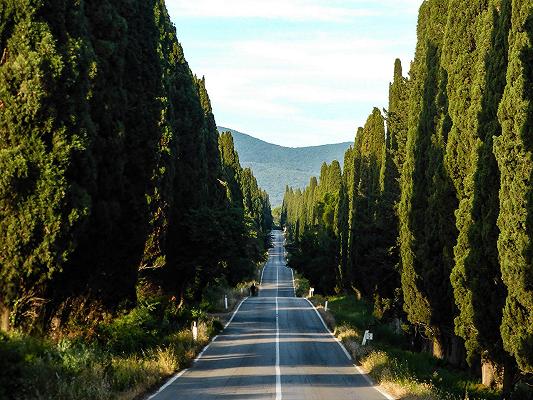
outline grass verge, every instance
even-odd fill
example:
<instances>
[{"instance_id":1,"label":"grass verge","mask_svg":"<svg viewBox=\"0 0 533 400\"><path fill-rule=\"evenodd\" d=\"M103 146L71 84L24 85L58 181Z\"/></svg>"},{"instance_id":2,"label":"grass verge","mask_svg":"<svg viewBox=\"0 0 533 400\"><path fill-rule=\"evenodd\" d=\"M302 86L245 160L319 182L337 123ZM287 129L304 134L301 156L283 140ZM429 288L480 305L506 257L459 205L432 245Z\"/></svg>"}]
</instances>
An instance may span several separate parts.
<instances>
[{"instance_id":1,"label":"grass verge","mask_svg":"<svg viewBox=\"0 0 533 400\"><path fill-rule=\"evenodd\" d=\"M152 297L139 302L137 307L111 320L99 324L89 333L81 329L77 332L71 331L59 340L45 337L35 337L16 332L0 333L0 399L27 400L94 400L115 399L122 400L139 399L154 390L176 371L188 367L202 348L222 329L222 322L210 312L222 311L219 303L200 305L198 309L180 307L174 298ZM240 288L219 287L211 290L218 299L220 293L227 293L229 301L229 312L240 300ZM198 339L193 341L191 325L193 320L198 322Z\"/></svg>"},{"instance_id":2,"label":"grass verge","mask_svg":"<svg viewBox=\"0 0 533 400\"><path fill-rule=\"evenodd\" d=\"M500 393L480 385L477 378L460 369L456 369L444 362L426 353L418 353L407 350L407 336L402 332L396 333L393 326L382 323L372 315L372 307L363 300L358 300L353 296L337 296L325 298L316 295L312 300L333 332L343 343L354 359L366 373L386 391L398 399L407 400L462 400L466 398L470 400L495 400L500 397ZM369 345L361 346L364 331L370 327L375 339ZM325 312L323 306L328 299L328 312Z\"/></svg>"}]
</instances>

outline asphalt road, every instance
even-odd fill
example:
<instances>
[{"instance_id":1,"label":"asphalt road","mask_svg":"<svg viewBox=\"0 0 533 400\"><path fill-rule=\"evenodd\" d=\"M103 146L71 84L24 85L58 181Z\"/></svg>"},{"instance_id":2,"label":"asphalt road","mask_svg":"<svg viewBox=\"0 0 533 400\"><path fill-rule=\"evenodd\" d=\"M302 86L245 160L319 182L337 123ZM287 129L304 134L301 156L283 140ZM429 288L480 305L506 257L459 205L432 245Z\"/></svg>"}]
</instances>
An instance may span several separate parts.
<instances>
[{"instance_id":1,"label":"asphalt road","mask_svg":"<svg viewBox=\"0 0 533 400\"><path fill-rule=\"evenodd\" d=\"M349 400L385 400L385 396L369 384L368 380L360 374L341 347L326 329L313 307L304 299L295 297L291 270L285 266L283 250L283 236L281 231L273 231L274 247L269 252L269 259L263 271L261 287L258 297L248 299L243 302L229 325L204 352L194 365L169 381L151 400L257 399L294 400L298 399Z\"/></svg>"}]
</instances>

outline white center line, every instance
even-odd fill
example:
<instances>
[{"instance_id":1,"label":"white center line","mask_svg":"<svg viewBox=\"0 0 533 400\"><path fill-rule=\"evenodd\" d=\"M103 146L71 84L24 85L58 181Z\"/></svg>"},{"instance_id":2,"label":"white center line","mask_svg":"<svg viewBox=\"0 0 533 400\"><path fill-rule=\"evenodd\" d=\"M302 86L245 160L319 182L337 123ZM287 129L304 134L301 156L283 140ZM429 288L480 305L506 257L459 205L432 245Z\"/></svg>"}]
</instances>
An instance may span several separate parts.
<instances>
[{"instance_id":1,"label":"white center line","mask_svg":"<svg viewBox=\"0 0 533 400\"><path fill-rule=\"evenodd\" d=\"M277 296L275 300L276 306L276 369L275 367L276 373L276 400L282 400L281 381L280 358L279 337L279 324L278 301Z\"/></svg>"},{"instance_id":2,"label":"white center line","mask_svg":"<svg viewBox=\"0 0 533 400\"><path fill-rule=\"evenodd\" d=\"M276 375L276 400L282 400L281 380L280 359L279 331L279 311L278 307L279 275L279 264L276 268L276 296L275 300L276 310L275 309L276 317L276 369L275 367Z\"/></svg>"},{"instance_id":3,"label":"white center line","mask_svg":"<svg viewBox=\"0 0 533 400\"><path fill-rule=\"evenodd\" d=\"M279 293L279 266L277 266L276 269L276 298L278 297Z\"/></svg>"}]
</instances>

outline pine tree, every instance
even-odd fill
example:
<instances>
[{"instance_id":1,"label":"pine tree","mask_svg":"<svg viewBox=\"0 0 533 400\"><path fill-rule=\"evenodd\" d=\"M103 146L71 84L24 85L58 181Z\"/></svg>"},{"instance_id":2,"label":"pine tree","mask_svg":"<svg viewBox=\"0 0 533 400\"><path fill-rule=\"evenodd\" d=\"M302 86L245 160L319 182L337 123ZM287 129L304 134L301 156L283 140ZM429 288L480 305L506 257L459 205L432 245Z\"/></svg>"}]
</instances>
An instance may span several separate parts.
<instances>
[{"instance_id":1,"label":"pine tree","mask_svg":"<svg viewBox=\"0 0 533 400\"><path fill-rule=\"evenodd\" d=\"M533 280L532 254L533 222L532 189L533 173L533 159L531 133L533 129L533 100L532 96L533 76L533 3L528 0L513 0L512 7L506 86L498 112L498 117L502 127L502 135L495 139L494 149L500 172L500 213L498 219L500 234L498 240L498 250L501 267L502 277L508 291L504 309L501 330L504 347L516 360L521 370L533 373L533 292L530 285Z\"/></svg>"}]
</instances>

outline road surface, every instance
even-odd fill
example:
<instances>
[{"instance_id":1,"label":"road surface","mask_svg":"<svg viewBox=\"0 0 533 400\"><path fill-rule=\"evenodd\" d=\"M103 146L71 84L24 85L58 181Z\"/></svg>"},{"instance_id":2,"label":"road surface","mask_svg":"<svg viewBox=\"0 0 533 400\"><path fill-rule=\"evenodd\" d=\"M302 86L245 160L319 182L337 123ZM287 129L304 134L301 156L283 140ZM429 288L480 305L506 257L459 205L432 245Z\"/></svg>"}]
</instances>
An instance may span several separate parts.
<instances>
[{"instance_id":1,"label":"road surface","mask_svg":"<svg viewBox=\"0 0 533 400\"><path fill-rule=\"evenodd\" d=\"M343 349L325 328L314 308L304 299L295 297L291 270L285 266L282 231L273 231L274 246L269 252L269 258L262 275L261 289L258 297L249 298L242 303L231 322L193 365L173 379L150 399L153 400L262 399L283 400L310 399L337 400L386 400L385 396L369 384L368 380L355 368Z\"/></svg>"}]
</instances>

